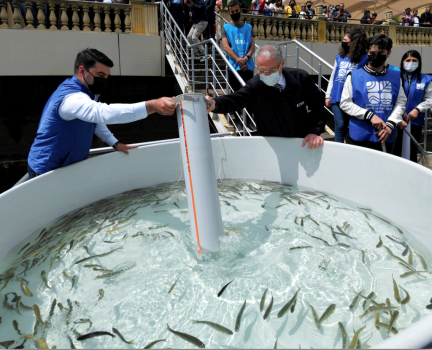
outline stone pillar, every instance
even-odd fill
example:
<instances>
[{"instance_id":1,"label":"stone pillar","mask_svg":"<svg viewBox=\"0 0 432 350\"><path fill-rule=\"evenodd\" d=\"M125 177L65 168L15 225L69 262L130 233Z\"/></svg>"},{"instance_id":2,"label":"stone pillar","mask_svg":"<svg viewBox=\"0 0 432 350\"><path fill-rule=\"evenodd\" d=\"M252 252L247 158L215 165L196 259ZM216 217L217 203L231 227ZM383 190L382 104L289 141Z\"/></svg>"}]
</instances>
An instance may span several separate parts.
<instances>
[{"instance_id":1,"label":"stone pillar","mask_svg":"<svg viewBox=\"0 0 432 350\"><path fill-rule=\"evenodd\" d=\"M317 15L316 18L319 21L318 26L317 33L318 31L318 42L322 43L326 42L327 34L327 17L321 14L322 15ZM322 5L317 5L317 9L320 6ZM322 11L322 6L321 8L321 13Z\"/></svg>"},{"instance_id":2,"label":"stone pillar","mask_svg":"<svg viewBox=\"0 0 432 350\"><path fill-rule=\"evenodd\" d=\"M323 14L323 6L321 3L319 6L318 4L315 8L315 12L316 16L322 16Z\"/></svg>"},{"instance_id":3,"label":"stone pillar","mask_svg":"<svg viewBox=\"0 0 432 350\"><path fill-rule=\"evenodd\" d=\"M385 13L385 17L386 21L383 23L389 26L389 32L388 36L393 40L393 45L396 45L397 43L397 29L398 23L394 21L393 20L393 11L388 11Z\"/></svg>"},{"instance_id":4,"label":"stone pillar","mask_svg":"<svg viewBox=\"0 0 432 350\"><path fill-rule=\"evenodd\" d=\"M145 9L144 11L145 2L144 4L142 0L130 0L130 4L132 5L131 16L132 28L132 32L135 34L145 34L146 32L146 27L145 29L146 24L144 20L144 15Z\"/></svg>"}]
</instances>

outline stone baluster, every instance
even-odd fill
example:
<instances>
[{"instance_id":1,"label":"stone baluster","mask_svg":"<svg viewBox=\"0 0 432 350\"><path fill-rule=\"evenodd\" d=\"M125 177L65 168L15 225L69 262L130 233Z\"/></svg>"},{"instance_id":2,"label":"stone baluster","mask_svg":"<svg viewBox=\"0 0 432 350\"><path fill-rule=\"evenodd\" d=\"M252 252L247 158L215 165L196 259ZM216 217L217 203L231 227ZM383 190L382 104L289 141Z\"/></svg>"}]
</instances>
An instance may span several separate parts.
<instances>
[{"instance_id":1,"label":"stone baluster","mask_svg":"<svg viewBox=\"0 0 432 350\"><path fill-rule=\"evenodd\" d=\"M283 22L284 21L280 20L278 22L278 38L281 40L285 39L284 38L284 33Z\"/></svg>"},{"instance_id":2,"label":"stone baluster","mask_svg":"<svg viewBox=\"0 0 432 350\"><path fill-rule=\"evenodd\" d=\"M255 18L252 19L253 24L252 29L253 27L253 32L256 38L257 36L258 38L259 33L258 32L258 25L257 27L258 20Z\"/></svg>"},{"instance_id":3,"label":"stone baluster","mask_svg":"<svg viewBox=\"0 0 432 350\"><path fill-rule=\"evenodd\" d=\"M278 39L277 32L278 31L277 28L277 24L278 24L277 20L272 20L271 23L272 23L271 32L271 37L273 40L277 40Z\"/></svg>"},{"instance_id":4,"label":"stone baluster","mask_svg":"<svg viewBox=\"0 0 432 350\"><path fill-rule=\"evenodd\" d=\"M314 23L313 26L313 40L314 42L318 42L318 23Z\"/></svg>"},{"instance_id":5,"label":"stone baluster","mask_svg":"<svg viewBox=\"0 0 432 350\"><path fill-rule=\"evenodd\" d=\"M271 33L270 20L268 19L262 21L264 22L266 27L265 30L265 38L270 39L271 39Z\"/></svg>"},{"instance_id":6,"label":"stone baluster","mask_svg":"<svg viewBox=\"0 0 432 350\"><path fill-rule=\"evenodd\" d=\"M80 31L79 24L78 7L75 3L74 5L73 3L72 8L73 13L72 18L73 27L72 30L75 31Z\"/></svg>"},{"instance_id":7,"label":"stone baluster","mask_svg":"<svg viewBox=\"0 0 432 350\"><path fill-rule=\"evenodd\" d=\"M411 40L413 39L412 36L412 31L410 27L407 31L408 37L408 45L412 45L413 41Z\"/></svg>"},{"instance_id":8,"label":"stone baluster","mask_svg":"<svg viewBox=\"0 0 432 350\"><path fill-rule=\"evenodd\" d=\"M87 32L90 31L90 20L88 12L89 12L89 7L86 3L84 6L83 4L83 31Z\"/></svg>"},{"instance_id":9,"label":"stone baluster","mask_svg":"<svg viewBox=\"0 0 432 350\"><path fill-rule=\"evenodd\" d=\"M307 23L305 22L303 22L301 28L301 35L302 41L306 41L307 39Z\"/></svg>"},{"instance_id":10,"label":"stone baluster","mask_svg":"<svg viewBox=\"0 0 432 350\"><path fill-rule=\"evenodd\" d=\"M417 34L420 32L415 28L413 28L412 31L412 43L415 45L419 45L418 39L419 39Z\"/></svg>"},{"instance_id":11,"label":"stone baluster","mask_svg":"<svg viewBox=\"0 0 432 350\"><path fill-rule=\"evenodd\" d=\"M296 34L295 33L295 21L289 21L290 31L289 30L290 35L290 39L294 39Z\"/></svg>"},{"instance_id":12,"label":"stone baluster","mask_svg":"<svg viewBox=\"0 0 432 350\"><path fill-rule=\"evenodd\" d=\"M9 28L8 23L8 17L6 9L7 9L7 1L5 0L0 0L0 19L2 23L0 26L0 28L4 28L5 29Z\"/></svg>"},{"instance_id":13,"label":"stone baluster","mask_svg":"<svg viewBox=\"0 0 432 350\"><path fill-rule=\"evenodd\" d=\"M104 15L105 32L110 33L112 32L111 27L110 12L110 8L107 6L104 7L104 11L105 17Z\"/></svg>"},{"instance_id":14,"label":"stone baluster","mask_svg":"<svg viewBox=\"0 0 432 350\"><path fill-rule=\"evenodd\" d=\"M44 5L41 1L37 1L37 6L38 12L37 17L38 23L39 23L37 28L38 30L42 30L46 29L45 24L45 16L43 10Z\"/></svg>"},{"instance_id":15,"label":"stone baluster","mask_svg":"<svg viewBox=\"0 0 432 350\"><path fill-rule=\"evenodd\" d=\"M289 23L290 22L286 21L281 22L283 23L283 40L288 40L289 38Z\"/></svg>"},{"instance_id":16,"label":"stone baluster","mask_svg":"<svg viewBox=\"0 0 432 350\"><path fill-rule=\"evenodd\" d=\"M426 29L426 43L427 45L431 45L432 44L432 40L431 31L428 29Z\"/></svg>"},{"instance_id":17,"label":"stone baluster","mask_svg":"<svg viewBox=\"0 0 432 350\"><path fill-rule=\"evenodd\" d=\"M97 5L93 7L94 11L94 32L98 32L99 34L101 31L101 27L100 29L101 24L100 13L101 8ZM129 21L129 29L130 27L130 19ZM129 9L128 12L127 16L129 16ZM130 33L130 30L129 31Z\"/></svg>"},{"instance_id":18,"label":"stone baluster","mask_svg":"<svg viewBox=\"0 0 432 350\"><path fill-rule=\"evenodd\" d=\"M62 2L60 5L61 13L61 18L60 16L62 26L61 29L63 31L67 31L69 30L68 25L67 7L66 3Z\"/></svg>"},{"instance_id":19,"label":"stone baluster","mask_svg":"<svg viewBox=\"0 0 432 350\"><path fill-rule=\"evenodd\" d=\"M16 29L21 28L21 15L20 11L19 2L18 0L13 0L11 3L14 9L13 12L13 17L14 23L13 28Z\"/></svg>"},{"instance_id":20,"label":"stone baluster","mask_svg":"<svg viewBox=\"0 0 432 350\"><path fill-rule=\"evenodd\" d=\"M423 29L423 44L425 45L429 45L430 41L429 43L429 31L427 29Z\"/></svg>"},{"instance_id":21,"label":"stone baluster","mask_svg":"<svg viewBox=\"0 0 432 350\"><path fill-rule=\"evenodd\" d=\"M307 28L306 39L308 41L312 41L312 25L309 21L307 24Z\"/></svg>"},{"instance_id":22,"label":"stone baluster","mask_svg":"<svg viewBox=\"0 0 432 350\"><path fill-rule=\"evenodd\" d=\"M421 28L418 32L417 38L418 38L419 45L424 45L424 30L422 29Z\"/></svg>"},{"instance_id":23,"label":"stone baluster","mask_svg":"<svg viewBox=\"0 0 432 350\"><path fill-rule=\"evenodd\" d=\"M335 42L335 25L331 25L330 28L330 34L329 36L330 42Z\"/></svg>"},{"instance_id":24,"label":"stone baluster","mask_svg":"<svg viewBox=\"0 0 432 350\"><path fill-rule=\"evenodd\" d=\"M119 33L123 32L121 30L120 10L120 8L119 7L115 7L114 11L115 15L114 23L116 28L115 31L115 33Z\"/></svg>"},{"instance_id":25,"label":"stone baluster","mask_svg":"<svg viewBox=\"0 0 432 350\"><path fill-rule=\"evenodd\" d=\"M297 22L296 21L295 37L297 40L301 40L301 21L303 20L301 20Z\"/></svg>"},{"instance_id":26,"label":"stone baluster","mask_svg":"<svg viewBox=\"0 0 432 350\"><path fill-rule=\"evenodd\" d=\"M131 26L130 13L130 9L125 9L125 33L127 34L131 33Z\"/></svg>"},{"instance_id":27,"label":"stone baluster","mask_svg":"<svg viewBox=\"0 0 432 350\"><path fill-rule=\"evenodd\" d=\"M27 26L26 25L25 29L33 30L35 29L33 25L34 18L31 10L32 6L32 2L31 1L27 1L25 2L26 10L26 16Z\"/></svg>"},{"instance_id":28,"label":"stone baluster","mask_svg":"<svg viewBox=\"0 0 432 350\"><path fill-rule=\"evenodd\" d=\"M55 13L55 6L53 2L50 2L49 5L50 12L49 19L50 23L50 27L49 29L54 31L58 30L57 25L56 26L57 19Z\"/></svg>"},{"instance_id":29,"label":"stone baluster","mask_svg":"<svg viewBox=\"0 0 432 350\"><path fill-rule=\"evenodd\" d=\"M335 40L338 44L341 40L340 35L340 29L341 27L337 25L336 27L335 25Z\"/></svg>"}]
</instances>

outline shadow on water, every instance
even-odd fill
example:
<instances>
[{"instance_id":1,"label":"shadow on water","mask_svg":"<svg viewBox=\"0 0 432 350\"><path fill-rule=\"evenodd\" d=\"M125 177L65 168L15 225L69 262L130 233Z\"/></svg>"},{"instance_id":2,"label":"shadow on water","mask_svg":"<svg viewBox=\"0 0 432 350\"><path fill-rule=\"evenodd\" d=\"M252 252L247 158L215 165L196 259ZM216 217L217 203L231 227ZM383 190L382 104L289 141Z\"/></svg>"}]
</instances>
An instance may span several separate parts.
<instances>
[{"instance_id":1,"label":"shadow on water","mask_svg":"<svg viewBox=\"0 0 432 350\"><path fill-rule=\"evenodd\" d=\"M278 330L277 329L276 335L275 337L279 339L282 335L285 329L288 322L288 316L286 316L284 321Z\"/></svg>"},{"instance_id":2,"label":"shadow on water","mask_svg":"<svg viewBox=\"0 0 432 350\"><path fill-rule=\"evenodd\" d=\"M249 340L252 333L252 330L254 326L257 321L259 316L254 312L251 312L255 317L254 321L246 328L244 337L244 341L246 344Z\"/></svg>"},{"instance_id":3,"label":"shadow on water","mask_svg":"<svg viewBox=\"0 0 432 350\"><path fill-rule=\"evenodd\" d=\"M306 317L308 310L309 309L302 308L302 312L298 314L297 318L297 322L296 323L291 330L290 329L289 335L292 335L296 333L299 328L300 328Z\"/></svg>"}]
</instances>

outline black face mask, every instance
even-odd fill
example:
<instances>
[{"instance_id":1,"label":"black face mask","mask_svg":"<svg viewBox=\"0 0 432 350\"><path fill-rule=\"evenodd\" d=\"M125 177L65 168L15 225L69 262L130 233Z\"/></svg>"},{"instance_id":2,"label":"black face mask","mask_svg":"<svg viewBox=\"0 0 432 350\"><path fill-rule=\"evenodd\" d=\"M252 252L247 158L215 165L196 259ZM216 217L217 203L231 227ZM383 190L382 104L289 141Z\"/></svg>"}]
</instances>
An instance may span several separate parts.
<instances>
[{"instance_id":1,"label":"black face mask","mask_svg":"<svg viewBox=\"0 0 432 350\"><path fill-rule=\"evenodd\" d=\"M107 78L103 78L97 77L95 76L86 69L93 77L94 79L94 81L92 85L89 84L85 78L84 79L86 82L88 86L89 91L96 95L98 95L105 91L108 85L108 80Z\"/></svg>"},{"instance_id":2,"label":"black face mask","mask_svg":"<svg viewBox=\"0 0 432 350\"><path fill-rule=\"evenodd\" d=\"M349 50L349 46L348 44L350 43L346 42L342 42L341 47L342 45L342 49L346 52L350 51Z\"/></svg>"},{"instance_id":3,"label":"black face mask","mask_svg":"<svg viewBox=\"0 0 432 350\"><path fill-rule=\"evenodd\" d=\"M241 13L232 13L234 14L230 14L232 20L235 22L239 20L241 16Z\"/></svg>"},{"instance_id":4,"label":"black face mask","mask_svg":"<svg viewBox=\"0 0 432 350\"><path fill-rule=\"evenodd\" d=\"M368 55L368 60L372 67L378 68L382 66L386 61L387 57L387 55Z\"/></svg>"},{"instance_id":5,"label":"black face mask","mask_svg":"<svg viewBox=\"0 0 432 350\"><path fill-rule=\"evenodd\" d=\"M311 8L311 5L307 5L307 8Z\"/></svg>"}]
</instances>

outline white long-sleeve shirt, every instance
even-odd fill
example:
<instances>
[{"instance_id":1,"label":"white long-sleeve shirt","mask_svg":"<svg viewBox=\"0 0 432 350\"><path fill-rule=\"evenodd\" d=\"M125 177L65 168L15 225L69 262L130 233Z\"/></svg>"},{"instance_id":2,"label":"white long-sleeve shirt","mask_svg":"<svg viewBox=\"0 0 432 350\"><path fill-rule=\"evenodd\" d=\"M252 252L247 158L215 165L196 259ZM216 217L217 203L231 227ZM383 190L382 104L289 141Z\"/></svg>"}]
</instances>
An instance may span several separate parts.
<instances>
[{"instance_id":1,"label":"white long-sleeve shirt","mask_svg":"<svg viewBox=\"0 0 432 350\"><path fill-rule=\"evenodd\" d=\"M426 111L432 108L432 83L429 83L427 87L426 88L424 96L422 102L417 106L415 107L419 109L421 113ZM407 113L410 113L412 111L407 111ZM414 85L413 88L415 88Z\"/></svg>"},{"instance_id":2,"label":"white long-sleeve shirt","mask_svg":"<svg viewBox=\"0 0 432 350\"><path fill-rule=\"evenodd\" d=\"M335 62L331 76L329 81L328 86L326 93L326 98L331 98L331 94L333 86L334 80L335 70L336 72L337 66L337 61L335 61Z\"/></svg>"},{"instance_id":3,"label":"white long-sleeve shirt","mask_svg":"<svg viewBox=\"0 0 432 350\"><path fill-rule=\"evenodd\" d=\"M350 73L346 80L343 90L340 103L340 108L347 114L352 117L362 120L369 120L373 117L374 113L368 110L357 105L353 102L353 96L352 77ZM403 119L403 115L405 111L407 100L403 87L402 81L401 80L398 96L394 107L388 119L387 120L386 125L392 129L400 123Z\"/></svg>"},{"instance_id":4,"label":"white long-sleeve shirt","mask_svg":"<svg viewBox=\"0 0 432 350\"><path fill-rule=\"evenodd\" d=\"M69 120L78 119L96 124L95 134L103 141L112 147L118 141L105 124L120 124L133 122L147 117L147 111L145 102L130 104L112 104L108 105L97 101L100 95L96 95L95 100L93 100L86 94L82 92L78 92L66 96L61 103L58 110L61 118L65 120Z\"/></svg>"}]
</instances>

